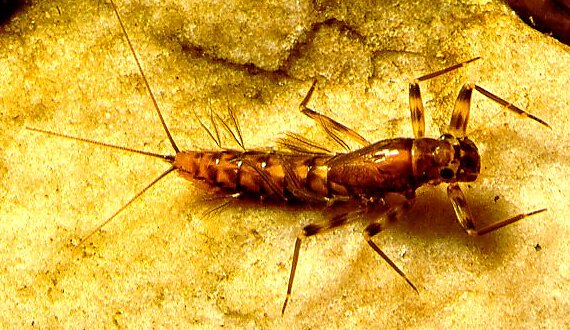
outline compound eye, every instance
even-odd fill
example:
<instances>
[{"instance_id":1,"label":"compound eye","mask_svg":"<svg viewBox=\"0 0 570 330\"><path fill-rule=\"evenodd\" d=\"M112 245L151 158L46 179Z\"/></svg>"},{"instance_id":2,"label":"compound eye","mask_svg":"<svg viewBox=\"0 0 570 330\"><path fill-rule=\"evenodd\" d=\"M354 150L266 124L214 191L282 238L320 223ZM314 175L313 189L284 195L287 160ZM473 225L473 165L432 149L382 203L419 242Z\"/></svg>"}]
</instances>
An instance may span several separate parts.
<instances>
[{"instance_id":1,"label":"compound eye","mask_svg":"<svg viewBox=\"0 0 570 330\"><path fill-rule=\"evenodd\" d=\"M448 168L444 168L440 170L440 174L441 178L445 180L449 180L453 178L454 176L454 172L452 169Z\"/></svg>"}]
</instances>

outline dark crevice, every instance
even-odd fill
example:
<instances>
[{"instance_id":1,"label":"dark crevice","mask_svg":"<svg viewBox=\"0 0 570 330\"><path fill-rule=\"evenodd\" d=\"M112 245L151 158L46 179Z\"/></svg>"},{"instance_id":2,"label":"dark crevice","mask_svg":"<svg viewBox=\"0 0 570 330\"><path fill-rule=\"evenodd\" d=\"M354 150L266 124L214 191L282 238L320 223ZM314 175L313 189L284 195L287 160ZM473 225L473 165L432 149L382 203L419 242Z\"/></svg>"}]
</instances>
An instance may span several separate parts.
<instances>
[{"instance_id":1,"label":"dark crevice","mask_svg":"<svg viewBox=\"0 0 570 330\"><path fill-rule=\"evenodd\" d=\"M535 29L544 33L550 34L555 38L570 46L570 2L562 0L505 0L509 5L518 15L524 22Z\"/></svg>"},{"instance_id":2,"label":"dark crevice","mask_svg":"<svg viewBox=\"0 0 570 330\"><path fill-rule=\"evenodd\" d=\"M19 12L25 7L29 5L28 0L0 0L0 26L6 24L13 16Z\"/></svg>"}]
</instances>

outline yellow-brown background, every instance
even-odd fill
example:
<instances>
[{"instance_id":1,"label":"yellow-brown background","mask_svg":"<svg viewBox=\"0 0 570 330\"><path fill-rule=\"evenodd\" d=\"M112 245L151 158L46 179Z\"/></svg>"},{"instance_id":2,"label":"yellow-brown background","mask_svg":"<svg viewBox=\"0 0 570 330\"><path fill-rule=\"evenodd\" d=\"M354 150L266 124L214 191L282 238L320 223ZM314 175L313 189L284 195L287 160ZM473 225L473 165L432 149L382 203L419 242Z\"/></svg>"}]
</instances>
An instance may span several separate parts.
<instances>
[{"instance_id":1,"label":"yellow-brown background","mask_svg":"<svg viewBox=\"0 0 570 330\"><path fill-rule=\"evenodd\" d=\"M453 102L462 83L472 80L550 122L553 131L506 113L480 95L474 98L471 127L483 157L482 179L464 190L477 216L485 223L546 206L549 211L483 238L471 240L456 224L442 188L420 190L418 202L406 221L375 239L419 287L418 296L364 244L359 224L308 240L302 250L291 303L285 317L280 317L295 235L307 223L322 220L318 213L237 205L206 218L200 215L209 207L200 204L200 192L175 174L160 183L82 248L75 250L70 245L119 207L167 166L159 161L25 131L25 125L168 154L170 150L108 2L44 1L23 9L0 30L1 200L0 209L1 323L5 327L33 326L48 327L226 326L315 328L351 326L396 328L487 327L569 327L567 316L570 273L568 208L570 48L525 26L507 7L497 1L442 1L424 3L356 1L339 3L217 1L179 4L171 1L118 4L173 135L182 148L214 147L192 113L205 114L209 108L224 113L229 105L237 112L248 146L267 146L286 129L314 137L313 124L296 111L314 76L320 79L312 106L374 139L412 135L407 107L407 80L478 55L484 58L459 71L422 85L428 120L428 134L435 135L447 124Z\"/></svg>"}]
</instances>

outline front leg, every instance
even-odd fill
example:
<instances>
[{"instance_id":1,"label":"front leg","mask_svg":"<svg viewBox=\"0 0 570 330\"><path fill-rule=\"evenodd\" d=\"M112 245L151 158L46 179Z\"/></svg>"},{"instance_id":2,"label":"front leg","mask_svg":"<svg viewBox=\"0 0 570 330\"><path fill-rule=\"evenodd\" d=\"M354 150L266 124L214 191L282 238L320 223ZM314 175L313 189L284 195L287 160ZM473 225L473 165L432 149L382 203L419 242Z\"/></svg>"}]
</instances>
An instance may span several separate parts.
<instances>
[{"instance_id":1,"label":"front leg","mask_svg":"<svg viewBox=\"0 0 570 330\"><path fill-rule=\"evenodd\" d=\"M475 228L472 214L469 208L465 197L458 184L456 183L450 183L447 189L447 193L456 214L457 219L462 228L471 236L479 236L484 235L530 216L546 211L546 208L537 210L527 213L523 213L499 222L492 224L480 229Z\"/></svg>"},{"instance_id":2,"label":"front leg","mask_svg":"<svg viewBox=\"0 0 570 330\"><path fill-rule=\"evenodd\" d=\"M431 79L464 66L469 63L479 59L481 57L478 57L459 63L441 70L431 73L425 75L415 79L409 84L409 104L411 116L412 126L415 138L419 138L424 137L425 131L425 111L420 91L419 82ZM467 104L467 112L469 106Z\"/></svg>"}]
</instances>

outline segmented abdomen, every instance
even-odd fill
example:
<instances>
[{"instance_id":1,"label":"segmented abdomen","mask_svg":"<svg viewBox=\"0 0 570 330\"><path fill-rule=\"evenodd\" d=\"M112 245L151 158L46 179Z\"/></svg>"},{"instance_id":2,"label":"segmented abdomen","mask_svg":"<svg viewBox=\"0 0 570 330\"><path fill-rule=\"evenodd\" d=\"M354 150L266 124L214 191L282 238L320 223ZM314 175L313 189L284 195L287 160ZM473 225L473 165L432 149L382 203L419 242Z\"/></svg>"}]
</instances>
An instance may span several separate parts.
<instances>
[{"instance_id":1,"label":"segmented abdomen","mask_svg":"<svg viewBox=\"0 0 570 330\"><path fill-rule=\"evenodd\" d=\"M177 154L173 164L179 171L181 175L190 180L199 180L210 186L219 188L223 193L230 194L239 193L262 199L294 201L323 201L332 195L346 195L346 190L341 187L332 187L327 184L327 177L328 167L324 164L334 156L332 155L320 155L316 156L298 155L279 152L247 151L226 150L222 151L184 151Z\"/></svg>"},{"instance_id":2,"label":"segmented abdomen","mask_svg":"<svg viewBox=\"0 0 570 330\"><path fill-rule=\"evenodd\" d=\"M334 197L343 196L353 198L381 197L385 192L408 193L416 189L412 166L412 153L413 139L392 139L378 142L350 153L308 155L275 151L266 152L253 150L244 152L234 150L212 151L184 151L177 154L173 164L185 178L200 181L227 194L238 193L264 199L307 202L325 202Z\"/></svg>"}]
</instances>

